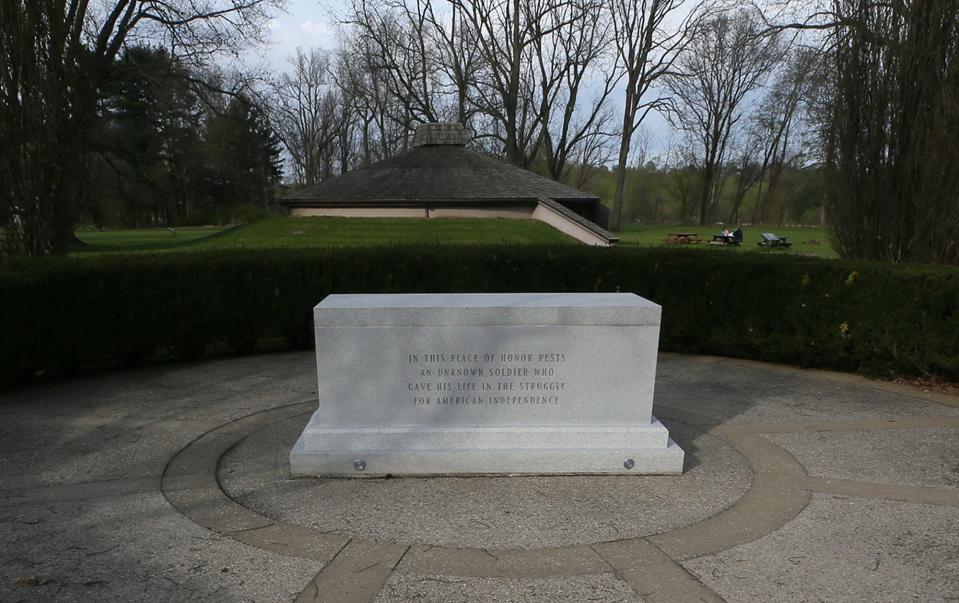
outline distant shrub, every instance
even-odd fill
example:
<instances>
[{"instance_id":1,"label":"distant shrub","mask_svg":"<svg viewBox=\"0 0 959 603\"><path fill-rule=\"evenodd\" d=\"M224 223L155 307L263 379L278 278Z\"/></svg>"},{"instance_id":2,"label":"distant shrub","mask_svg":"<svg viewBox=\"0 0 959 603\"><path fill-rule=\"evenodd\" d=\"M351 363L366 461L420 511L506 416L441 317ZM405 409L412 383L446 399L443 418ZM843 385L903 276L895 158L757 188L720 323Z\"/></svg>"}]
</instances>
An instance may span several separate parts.
<instances>
[{"instance_id":1,"label":"distant shrub","mask_svg":"<svg viewBox=\"0 0 959 603\"><path fill-rule=\"evenodd\" d=\"M177 226L183 227L192 226L201 226L218 225L226 223L229 221L226 215L221 212L205 209L195 209L186 215L178 217L177 222Z\"/></svg>"},{"instance_id":2,"label":"distant shrub","mask_svg":"<svg viewBox=\"0 0 959 603\"><path fill-rule=\"evenodd\" d=\"M282 336L295 348L313 346L311 308L329 293L587 291L631 291L663 305L662 350L722 355L881 375L937 374L959 379L959 269L844 262L803 257L660 249L596 249L581 247L436 247L350 248L317 250L232 251L21 260L0 258L0 383L9 385L39 375L67 375L91 369L125 366L162 356L195 357L211 344L229 345L242 354L255 350L260 338Z\"/></svg>"},{"instance_id":3,"label":"distant shrub","mask_svg":"<svg viewBox=\"0 0 959 603\"><path fill-rule=\"evenodd\" d=\"M244 203L233 209L231 213L232 217L232 222L236 224L250 224L270 216L269 212L262 206L251 203Z\"/></svg>"}]
</instances>

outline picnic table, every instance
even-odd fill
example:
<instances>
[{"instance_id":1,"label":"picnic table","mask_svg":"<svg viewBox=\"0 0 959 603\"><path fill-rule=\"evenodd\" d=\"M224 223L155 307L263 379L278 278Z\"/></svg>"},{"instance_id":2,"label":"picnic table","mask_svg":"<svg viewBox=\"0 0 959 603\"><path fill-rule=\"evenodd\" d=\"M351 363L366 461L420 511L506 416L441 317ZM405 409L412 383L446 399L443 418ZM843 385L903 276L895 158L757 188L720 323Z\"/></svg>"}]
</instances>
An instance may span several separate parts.
<instances>
[{"instance_id":1,"label":"picnic table","mask_svg":"<svg viewBox=\"0 0 959 603\"><path fill-rule=\"evenodd\" d=\"M772 233L762 233L761 236L762 240L758 244L759 246L763 247L778 248L776 247L789 248L792 243L788 242L788 237L780 237Z\"/></svg>"},{"instance_id":2,"label":"picnic table","mask_svg":"<svg viewBox=\"0 0 959 603\"><path fill-rule=\"evenodd\" d=\"M732 245L739 245L739 243L732 234L713 234L712 237L712 241L710 241L710 244Z\"/></svg>"},{"instance_id":3,"label":"picnic table","mask_svg":"<svg viewBox=\"0 0 959 603\"><path fill-rule=\"evenodd\" d=\"M671 244L693 244L703 242L698 233L690 232L680 232L678 233L668 233L665 239L663 239L664 243Z\"/></svg>"}]
</instances>

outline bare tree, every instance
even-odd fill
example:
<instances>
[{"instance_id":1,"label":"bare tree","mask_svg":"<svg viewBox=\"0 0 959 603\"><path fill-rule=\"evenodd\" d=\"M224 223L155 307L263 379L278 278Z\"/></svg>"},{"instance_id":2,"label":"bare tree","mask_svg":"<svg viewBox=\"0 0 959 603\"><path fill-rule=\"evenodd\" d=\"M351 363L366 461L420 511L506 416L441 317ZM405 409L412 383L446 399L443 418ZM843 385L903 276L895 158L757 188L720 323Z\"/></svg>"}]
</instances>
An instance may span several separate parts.
<instances>
[{"instance_id":1,"label":"bare tree","mask_svg":"<svg viewBox=\"0 0 959 603\"><path fill-rule=\"evenodd\" d=\"M618 55L612 52L612 26L608 13L602 3L587 0L570 4L556 9L553 18L561 24L550 36L536 36L535 54L540 80L540 111L544 117L543 150L549 175L555 180L565 179L571 159L575 154L581 160L597 161L596 153L606 149L611 136L610 117L607 101L622 75L618 65ZM586 93L592 88L591 99Z\"/></svg>"},{"instance_id":2,"label":"bare tree","mask_svg":"<svg viewBox=\"0 0 959 603\"><path fill-rule=\"evenodd\" d=\"M40 255L67 251L73 241L72 231L82 205L89 156L88 143L99 95L117 55L128 41L148 41L165 44L175 58L201 63L213 55L259 39L267 19L283 0L120 0L97 2L86 0L6 0L0 3L0 140L0 213L6 216L6 246L10 253Z\"/></svg>"},{"instance_id":3,"label":"bare tree","mask_svg":"<svg viewBox=\"0 0 959 603\"><path fill-rule=\"evenodd\" d=\"M733 159L729 166L733 176L733 189L728 212L725 222L729 224L737 224L740 220L740 215L743 203L749 191L762 179L764 172L760 156L764 148L763 141L763 132L757 127L752 126L741 129L731 142L731 152Z\"/></svg>"},{"instance_id":4,"label":"bare tree","mask_svg":"<svg viewBox=\"0 0 959 603\"><path fill-rule=\"evenodd\" d=\"M536 156L542 143L547 116L543 112L543 99L553 99L562 80L555 69L548 69L546 78L536 67L536 52L544 37L550 36L579 16L585 4L569 0L450 0L458 10L465 26L470 30L482 58L482 69L476 73L474 84L475 95L474 104L499 125L486 133L500 140L506 160L515 165L527 168Z\"/></svg>"},{"instance_id":5,"label":"bare tree","mask_svg":"<svg viewBox=\"0 0 959 603\"><path fill-rule=\"evenodd\" d=\"M354 125L356 141L348 141L342 136L339 141L341 158L344 153L353 156L345 162L350 165L369 165L378 155L376 148L378 118L383 117L379 111L379 100L382 95L370 90L372 75L362 68L358 68L356 58L352 52L353 44L350 38L341 39L337 52L336 65L332 75L341 97L341 103ZM344 144L350 145L347 150L342 149Z\"/></svg>"},{"instance_id":6,"label":"bare tree","mask_svg":"<svg viewBox=\"0 0 959 603\"><path fill-rule=\"evenodd\" d=\"M370 88L383 86L389 105L398 105L401 110L384 113L381 105L373 114L385 115L407 131L417 122L456 119L478 132L479 145L524 168L542 154L552 178L564 178L572 156L593 157L603 149L610 134L606 104L619 77L615 56L609 57L611 24L601 0L451 0L447 5L427 0L352 0L348 15L340 20L349 27L354 71L360 62ZM354 74L345 74L354 92L361 89Z\"/></svg>"},{"instance_id":7,"label":"bare tree","mask_svg":"<svg viewBox=\"0 0 959 603\"><path fill-rule=\"evenodd\" d=\"M701 187L701 174L695 168L695 155L688 140L684 138L681 143L667 145L669 150L665 159L664 166L668 174L666 182L666 191L679 205L678 216L680 220L685 223L695 214L696 197Z\"/></svg>"},{"instance_id":8,"label":"bare tree","mask_svg":"<svg viewBox=\"0 0 959 603\"><path fill-rule=\"evenodd\" d=\"M330 77L330 57L325 51L315 48L305 51L298 48L288 61L290 71L282 74L270 81L269 107L274 128L292 160L294 181L306 185L314 185L332 172L329 159L340 129L338 108L339 97Z\"/></svg>"},{"instance_id":9,"label":"bare tree","mask_svg":"<svg viewBox=\"0 0 959 603\"><path fill-rule=\"evenodd\" d=\"M633 166L632 178L627 181L627 193L624 200L623 218L624 222L634 221L638 219L655 220L658 213L659 196L652 196L645 168L650 158L650 151L653 140L652 133L645 127L641 127L634 136L631 154L631 162Z\"/></svg>"},{"instance_id":10,"label":"bare tree","mask_svg":"<svg viewBox=\"0 0 959 603\"><path fill-rule=\"evenodd\" d=\"M783 171L803 160L808 154L800 143L803 138L795 134L804 117L805 109L812 100L813 93L820 87L822 55L818 49L808 48L799 48L789 54L765 98L759 105L753 119L757 137L763 144L759 178L759 189L753 215L753 222L772 223L774 219L777 192Z\"/></svg>"},{"instance_id":11,"label":"bare tree","mask_svg":"<svg viewBox=\"0 0 959 603\"><path fill-rule=\"evenodd\" d=\"M354 168L357 163L358 153L357 134L359 130L359 123L353 110L351 99L338 88L337 95L336 116L334 121L336 125L335 145L337 150L339 173L345 173Z\"/></svg>"},{"instance_id":12,"label":"bare tree","mask_svg":"<svg viewBox=\"0 0 959 603\"><path fill-rule=\"evenodd\" d=\"M825 141L830 218L841 255L877 260L959 263L959 159L959 147L954 139L959 126L959 4L954 2L834 0L832 4L835 16L829 65L831 74L828 96L831 100L826 122Z\"/></svg>"},{"instance_id":13,"label":"bare tree","mask_svg":"<svg viewBox=\"0 0 959 603\"><path fill-rule=\"evenodd\" d=\"M747 96L762 84L771 69L782 56L782 46L776 33L763 34L764 26L757 11L750 10L719 13L705 21L701 30L676 63L677 71L666 79L669 88L675 96L674 122L696 143L703 178L696 223L704 224L715 206L722 181L722 172L733 131L743 117Z\"/></svg>"},{"instance_id":14,"label":"bare tree","mask_svg":"<svg viewBox=\"0 0 959 603\"><path fill-rule=\"evenodd\" d=\"M584 189L595 174L599 172L602 167L610 164L615 157L616 149L616 138L613 125L615 121L614 115L607 105L595 117L591 126L574 144L570 145L565 170L561 179L578 189ZM576 167L570 180L570 174L572 170L570 166Z\"/></svg>"},{"instance_id":15,"label":"bare tree","mask_svg":"<svg viewBox=\"0 0 959 603\"><path fill-rule=\"evenodd\" d=\"M474 30L469 28L462 15L462 6L450 1L448 14L436 10L433 2L427 0L425 9L432 27L432 41L436 49L439 68L445 73L445 85L454 96L452 117L469 128L477 108L470 100L471 89L474 84L482 59Z\"/></svg>"},{"instance_id":16,"label":"bare tree","mask_svg":"<svg viewBox=\"0 0 959 603\"><path fill-rule=\"evenodd\" d=\"M344 22L352 27L364 50L365 59L371 69L381 73L392 97L403 106L403 119L413 122L436 122L439 114L436 105L440 70L436 49L432 43L432 14L429 1L417 0L410 2L403 0L351 0L350 13Z\"/></svg>"},{"instance_id":17,"label":"bare tree","mask_svg":"<svg viewBox=\"0 0 959 603\"><path fill-rule=\"evenodd\" d=\"M403 109L401 120L412 123L455 119L467 126L478 109L472 101L472 89L482 58L475 31L463 17L461 5L455 2L435 2L431 0L351 0L348 12L337 20L349 28L354 49L361 50L368 69L380 72L389 94Z\"/></svg>"},{"instance_id":18,"label":"bare tree","mask_svg":"<svg viewBox=\"0 0 959 603\"><path fill-rule=\"evenodd\" d=\"M406 148L412 134L411 130L413 121L408 110L408 105L391 93L390 76L376 57L376 51L363 36L352 33L341 38L336 65L333 75L343 103L351 108L350 113L356 124L359 151L361 158L357 163L365 165L392 156Z\"/></svg>"},{"instance_id":19,"label":"bare tree","mask_svg":"<svg viewBox=\"0 0 959 603\"><path fill-rule=\"evenodd\" d=\"M664 107L667 101L662 97L651 93L655 84L669 72L679 53L690 41L701 3L691 3L684 0L611 0L611 21L613 25L616 50L625 73L625 96L621 135L616 172L616 186L610 216L610 229L617 232L620 227L625 191L626 172L630 158L633 137L651 110Z\"/></svg>"}]
</instances>

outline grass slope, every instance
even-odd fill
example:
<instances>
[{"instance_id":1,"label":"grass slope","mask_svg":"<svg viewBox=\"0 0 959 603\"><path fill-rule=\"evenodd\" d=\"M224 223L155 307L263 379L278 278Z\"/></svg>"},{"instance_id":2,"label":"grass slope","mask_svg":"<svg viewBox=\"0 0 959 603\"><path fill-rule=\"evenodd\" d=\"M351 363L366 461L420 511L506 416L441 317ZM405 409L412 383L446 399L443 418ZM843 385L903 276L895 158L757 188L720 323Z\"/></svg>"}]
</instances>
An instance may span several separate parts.
<instances>
[{"instance_id":1,"label":"grass slope","mask_svg":"<svg viewBox=\"0 0 959 603\"><path fill-rule=\"evenodd\" d=\"M79 252L233 249L353 247L412 244L573 244L573 240L545 224L529 220L485 219L408 219L369 218L357 219L331 218L271 218L233 229L191 228L178 229L176 238L165 228L95 232L76 232L77 236L85 245Z\"/></svg>"},{"instance_id":2,"label":"grass slope","mask_svg":"<svg viewBox=\"0 0 959 603\"><path fill-rule=\"evenodd\" d=\"M238 229L211 242L215 247L230 247L253 248L262 246L265 241L272 247L294 248L368 246L403 244L552 244L573 243L572 239L545 224L533 220L440 218L428 219L402 218L272 218Z\"/></svg>"},{"instance_id":3,"label":"grass slope","mask_svg":"<svg viewBox=\"0 0 959 603\"><path fill-rule=\"evenodd\" d=\"M82 229L75 232L76 237L84 244L90 246L91 250L102 251L106 250L125 251L135 251L161 249L172 249L186 246L217 233L224 231L223 227L183 227L175 229L175 236L168 228L151 228L110 230L100 231L89 229Z\"/></svg>"}]
</instances>

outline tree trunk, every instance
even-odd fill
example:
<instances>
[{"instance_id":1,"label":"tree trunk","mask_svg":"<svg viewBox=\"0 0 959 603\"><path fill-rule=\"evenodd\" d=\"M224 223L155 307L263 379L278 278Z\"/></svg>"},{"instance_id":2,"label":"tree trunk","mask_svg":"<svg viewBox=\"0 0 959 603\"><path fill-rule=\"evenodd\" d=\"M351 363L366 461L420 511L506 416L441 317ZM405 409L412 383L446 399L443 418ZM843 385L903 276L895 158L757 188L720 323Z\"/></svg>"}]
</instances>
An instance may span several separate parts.
<instances>
[{"instance_id":1,"label":"tree trunk","mask_svg":"<svg viewBox=\"0 0 959 603\"><path fill-rule=\"evenodd\" d=\"M616 183L614 197L609 219L609 231L618 233L621 229L622 215L624 203L627 162L631 145L631 134L633 117L628 110L624 113L623 135L621 141L616 172Z\"/></svg>"},{"instance_id":2,"label":"tree trunk","mask_svg":"<svg viewBox=\"0 0 959 603\"><path fill-rule=\"evenodd\" d=\"M712 195L714 174L714 169L711 163L707 161L703 174L703 181L700 201L698 211L696 217L696 226L702 226L706 223L708 207L711 203L712 199Z\"/></svg>"},{"instance_id":3,"label":"tree trunk","mask_svg":"<svg viewBox=\"0 0 959 603\"><path fill-rule=\"evenodd\" d=\"M512 39L512 52L510 60L509 87L504 109L506 116L506 158L509 163L521 167L525 167L525 159L522 155L517 134L517 115L519 103L520 67L522 58L520 41L520 0L513 0L512 4L513 10L513 20L510 34Z\"/></svg>"}]
</instances>

